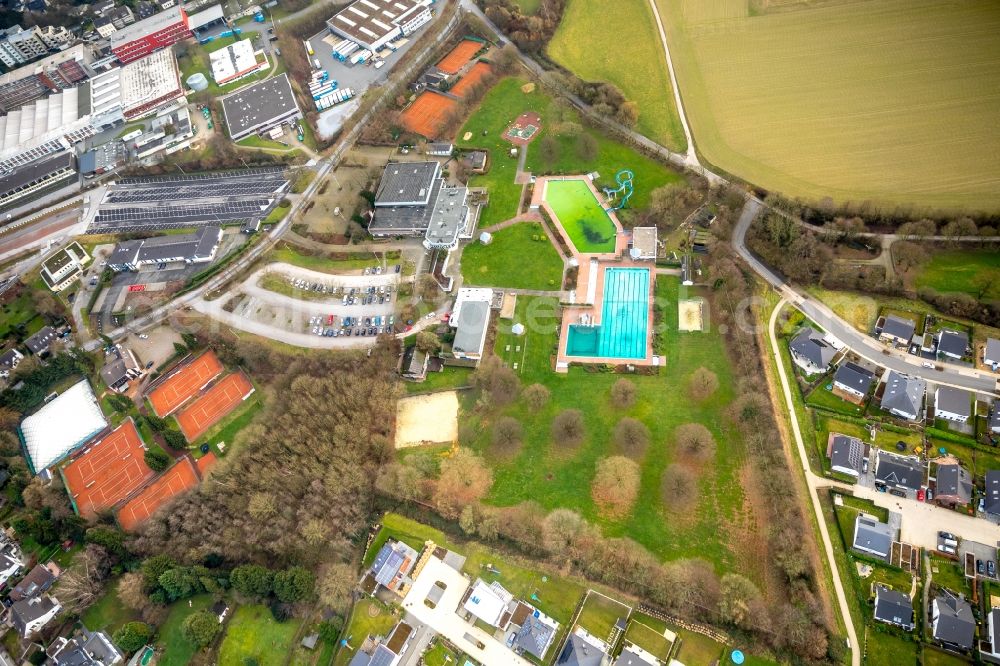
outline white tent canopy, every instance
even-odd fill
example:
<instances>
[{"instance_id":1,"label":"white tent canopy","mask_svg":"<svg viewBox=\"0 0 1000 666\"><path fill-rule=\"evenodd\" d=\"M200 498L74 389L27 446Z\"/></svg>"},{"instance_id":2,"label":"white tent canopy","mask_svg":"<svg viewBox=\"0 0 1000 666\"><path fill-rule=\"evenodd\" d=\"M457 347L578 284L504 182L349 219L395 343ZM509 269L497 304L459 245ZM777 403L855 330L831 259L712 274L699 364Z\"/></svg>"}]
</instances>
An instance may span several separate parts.
<instances>
[{"instance_id":1,"label":"white tent canopy","mask_svg":"<svg viewBox=\"0 0 1000 666\"><path fill-rule=\"evenodd\" d=\"M83 444L107 427L107 423L87 380L81 380L30 416L24 419L21 425L21 432L33 473L37 473L58 462L74 449Z\"/></svg>"}]
</instances>

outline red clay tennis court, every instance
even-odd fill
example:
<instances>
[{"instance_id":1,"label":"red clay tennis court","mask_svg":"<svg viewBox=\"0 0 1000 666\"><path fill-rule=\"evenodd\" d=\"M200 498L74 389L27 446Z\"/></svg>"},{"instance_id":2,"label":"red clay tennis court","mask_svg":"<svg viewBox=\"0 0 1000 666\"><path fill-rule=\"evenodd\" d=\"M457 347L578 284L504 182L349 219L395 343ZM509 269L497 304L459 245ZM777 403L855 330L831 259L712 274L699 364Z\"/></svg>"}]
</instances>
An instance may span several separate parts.
<instances>
[{"instance_id":1,"label":"red clay tennis court","mask_svg":"<svg viewBox=\"0 0 1000 666\"><path fill-rule=\"evenodd\" d=\"M437 93L426 91L419 95L413 103L401 114L400 119L405 128L412 132L428 138L435 138L444 126L448 116L456 107L456 101Z\"/></svg>"},{"instance_id":2,"label":"red clay tennis court","mask_svg":"<svg viewBox=\"0 0 1000 666\"><path fill-rule=\"evenodd\" d=\"M231 412L254 391L253 385L241 371L224 377L177 415L177 420L184 435L192 443L212 426Z\"/></svg>"},{"instance_id":3,"label":"red clay tennis court","mask_svg":"<svg viewBox=\"0 0 1000 666\"><path fill-rule=\"evenodd\" d=\"M161 383L148 393L148 397L157 415L161 417L169 415L194 396L213 379L223 372L223 367L217 356L210 350L178 368Z\"/></svg>"},{"instance_id":4,"label":"red clay tennis court","mask_svg":"<svg viewBox=\"0 0 1000 666\"><path fill-rule=\"evenodd\" d=\"M155 474L146 464L143 457L144 451L141 438L132 420L128 419L109 435L87 449L63 468L62 473L71 498L80 516L87 519L93 518L98 512L112 508L140 487Z\"/></svg>"},{"instance_id":5,"label":"red clay tennis court","mask_svg":"<svg viewBox=\"0 0 1000 666\"><path fill-rule=\"evenodd\" d=\"M489 64L481 62L477 62L470 69L462 79L452 88L450 92L459 97L464 97L468 91L470 89L481 81L491 72L491 68Z\"/></svg>"},{"instance_id":6,"label":"red clay tennis court","mask_svg":"<svg viewBox=\"0 0 1000 666\"><path fill-rule=\"evenodd\" d=\"M184 456L161 476L148 485L137 495L122 506L118 513L118 520L124 530L129 531L133 530L146 520L159 508L177 495L197 486L199 479L194 464L189 456Z\"/></svg>"},{"instance_id":7,"label":"red clay tennis court","mask_svg":"<svg viewBox=\"0 0 1000 666\"><path fill-rule=\"evenodd\" d=\"M483 47L482 43L469 40L463 40L452 49L437 65L438 69L448 74L455 74Z\"/></svg>"}]
</instances>

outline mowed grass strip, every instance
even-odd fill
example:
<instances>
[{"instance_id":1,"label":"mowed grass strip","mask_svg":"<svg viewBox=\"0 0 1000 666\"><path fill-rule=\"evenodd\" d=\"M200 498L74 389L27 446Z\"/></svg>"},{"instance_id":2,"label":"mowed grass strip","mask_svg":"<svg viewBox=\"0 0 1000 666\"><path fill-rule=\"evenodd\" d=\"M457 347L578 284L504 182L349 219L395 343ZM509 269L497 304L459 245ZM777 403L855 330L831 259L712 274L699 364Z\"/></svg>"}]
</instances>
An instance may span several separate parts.
<instances>
[{"instance_id":1,"label":"mowed grass strip","mask_svg":"<svg viewBox=\"0 0 1000 666\"><path fill-rule=\"evenodd\" d=\"M477 241L467 246L462 255L462 273L464 282L469 285L479 285L496 287L541 290L556 290L560 288L563 263L558 253L546 236L540 224L532 222L521 222L495 232L490 245L483 245Z\"/></svg>"},{"instance_id":2,"label":"mowed grass strip","mask_svg":"<svg viewBox=\"0 0 1000 666\"><path fill-rule=\"evenodd\" d=\"M686 151L686 141L675 103L665 57L655 20L648 0L619 0L612 4L597 6L590 0L568 0L558 29L548 47L548 56L584 80L609 82L619 87L627 98L637 103L639 114L636 130L674 151Z\"/></svg>"},{"instance_id":3,"label":"mowed grass strip","mask_svg":"<svg viewBox=\"0 0 1000 666\"><path fill-rule=\"evenodd\" d=\"M679 85L699 153L712 164L764 188L814 200L830 197L837 203L870 201L883 204L995 210L1000 207L1000 129L995 121L1000 85L1000 5L991 0L973 0L955 5L929 0L887 0L883 2L836 2L749 17L747 0L655 0L666 28Z\"/></svg>"},{"instance_id":4,"label":"mowed grass strip","mask_svg":"<svg viewBox=\"0 0 1000 666\"><path fill-rule=\"evenodd\" d=\"M990 249L934 251L929 262L920 268L915 279L916 287L929 287L941 292L959 292L989 299L1000 299L1000 247L996 246Z\"/></svg>"}]
</instances>

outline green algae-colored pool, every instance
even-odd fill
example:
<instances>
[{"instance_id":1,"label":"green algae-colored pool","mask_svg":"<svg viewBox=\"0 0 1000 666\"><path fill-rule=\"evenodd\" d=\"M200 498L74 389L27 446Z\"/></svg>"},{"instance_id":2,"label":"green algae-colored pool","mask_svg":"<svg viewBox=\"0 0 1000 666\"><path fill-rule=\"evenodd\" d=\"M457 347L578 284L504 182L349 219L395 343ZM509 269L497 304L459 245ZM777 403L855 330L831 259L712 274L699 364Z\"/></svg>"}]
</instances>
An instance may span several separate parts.
<instances>
[{"instance_id":1,"label":"green algae-colored pool","mask_svg":"<svg viewBox=\"0 0 1000 666\"><path fill-rule=\"evenodd\" d=\"M544 197L579 253L614 253L616 246L616 238L617 228L586 182L580 178L570 180L550 180L546 182Z\"/></svg>"}]
</instances>

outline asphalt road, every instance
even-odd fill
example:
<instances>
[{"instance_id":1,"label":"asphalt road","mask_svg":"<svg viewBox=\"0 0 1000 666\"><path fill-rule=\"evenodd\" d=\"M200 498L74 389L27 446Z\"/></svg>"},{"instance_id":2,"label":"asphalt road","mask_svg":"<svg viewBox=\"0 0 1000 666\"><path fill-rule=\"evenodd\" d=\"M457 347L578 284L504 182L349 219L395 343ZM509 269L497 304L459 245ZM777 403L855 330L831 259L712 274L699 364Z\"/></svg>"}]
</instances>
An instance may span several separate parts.
<instances>
[{"instance_id":1,"label":"asphalt road","mask_svg":"<svg viewBox=\"0 0 1000 666\"><path fill-rule=\"evenodd\" d=\"M924 379L933 383L952 386L991 395L998 395L997 375L946 363L938 364L943 370L922 367L924 360L900 350L890 350L870 336L854 328L851 324L840 318L826 305L792 286L756 258L746 246L746 233L750 225L765 205L755 198L749 198L734 230L732 241L734 248L753 270L761 276L799 310L830 334L860 356L877 365Z\"/></svg>"}]
</instances>

